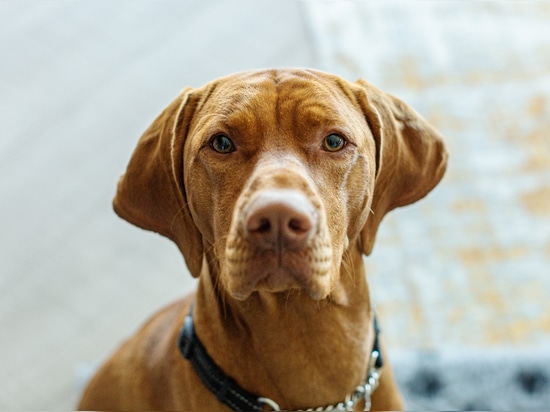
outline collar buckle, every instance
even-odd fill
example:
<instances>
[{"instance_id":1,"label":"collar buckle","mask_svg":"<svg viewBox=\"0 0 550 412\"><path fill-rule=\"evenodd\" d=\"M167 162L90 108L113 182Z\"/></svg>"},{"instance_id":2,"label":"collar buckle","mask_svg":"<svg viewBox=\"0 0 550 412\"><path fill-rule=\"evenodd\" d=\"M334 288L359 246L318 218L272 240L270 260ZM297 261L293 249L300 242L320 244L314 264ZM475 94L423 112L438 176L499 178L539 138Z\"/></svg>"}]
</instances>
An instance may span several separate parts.
<instances>
[{"instance_id":1,"label":"collar buckle","mask_svg":"<svg viewBox=\"0 0 550 412\"><path fill-rule=\"evenodd\" d=\"M194 332L193 319L191 315L187 315L185 318L183 327L182 327L178 341L178 345L180 349L181 353L185 359L190 359L192 356L192 352L194 340Z\"/></svg>"},{"instance_id":2,"label":"collar buckle","mask_svg":"<svg viewBox=\"0 0 550 412\"><path fill-rule=\"evenodd\" d=\"M280 407L276 402L269 398L261 397L260 397L256 400L261 404L269 407L271 411L281 411Z\"/></svg>"}]
</instances>

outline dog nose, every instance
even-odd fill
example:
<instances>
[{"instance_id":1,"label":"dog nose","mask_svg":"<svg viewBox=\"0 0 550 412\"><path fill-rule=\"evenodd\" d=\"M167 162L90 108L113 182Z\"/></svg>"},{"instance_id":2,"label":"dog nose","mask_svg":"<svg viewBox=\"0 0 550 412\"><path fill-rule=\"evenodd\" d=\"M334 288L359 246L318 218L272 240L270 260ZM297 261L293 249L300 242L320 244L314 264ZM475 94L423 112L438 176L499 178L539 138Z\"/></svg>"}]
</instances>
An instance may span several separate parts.
<instances>
[{"instance_id":1,"label":"dog nose","mask_svg":"<svg viewBox=\"0 0 550 412\"><path fill-rule=\"evenodd\" d=\"M281 248L294 249L300 249L304 247L311 236L316 223L316 210L308 199L299 192L281 189L264 191L256 196L246 211L245 218L245 227L248 234L260 247L267 249L277 249Z\"/></svg>"}]
</instances>

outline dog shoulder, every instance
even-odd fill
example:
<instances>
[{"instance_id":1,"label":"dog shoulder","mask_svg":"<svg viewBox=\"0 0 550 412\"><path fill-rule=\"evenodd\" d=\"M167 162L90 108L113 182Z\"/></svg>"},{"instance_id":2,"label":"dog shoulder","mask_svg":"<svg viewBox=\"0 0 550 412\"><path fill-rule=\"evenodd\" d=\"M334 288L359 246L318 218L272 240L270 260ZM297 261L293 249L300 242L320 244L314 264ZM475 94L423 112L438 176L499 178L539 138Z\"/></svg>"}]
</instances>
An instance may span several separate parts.
<instances>
[{"instance_id":1,"label":"dog shoulder","mask_svg":"<svg viewBox=\"0 0 550 412\"><path fill-rule=\"evenodd\" d=\"M174 358L178 356L177 351L177 333L193 297L189 296L163 308L149 318L134 335L120 345L111 356L101 367L89 383L83 394L78 410L119 410L142 409L143 405L149 405L153 409L161 406L158 402L158 386L170 380Z\"/></svg>"}]
</instances>

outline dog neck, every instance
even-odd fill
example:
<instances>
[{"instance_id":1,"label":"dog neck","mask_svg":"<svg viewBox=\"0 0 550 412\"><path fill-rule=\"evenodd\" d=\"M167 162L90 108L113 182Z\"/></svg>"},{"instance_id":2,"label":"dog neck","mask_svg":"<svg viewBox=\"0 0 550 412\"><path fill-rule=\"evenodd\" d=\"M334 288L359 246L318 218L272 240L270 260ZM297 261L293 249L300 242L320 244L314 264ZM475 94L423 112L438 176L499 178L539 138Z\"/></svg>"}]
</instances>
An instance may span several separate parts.
<instances>
[{"instance_id":1,"label":"dog neck","mask_svg":"<svg viewBox=\"0 0 550 412\"><path fill-rule=\"evenodd\" d=\"M296 409L338 403L364 379L373 342L372 314L361 254L356 253L353 261L342 265L340 283L336 289L340 298L315 301L297 289L282 293L255 292L245 301L234 300L217 287L216 274L210 267L201 274L195 308L195 328L198 336L214 361L225 373L241 384L247 382L246 390L277 401L282 408ZM350 273L343 267L354 267L354 273Z\"/></svg>"}]
</instances>

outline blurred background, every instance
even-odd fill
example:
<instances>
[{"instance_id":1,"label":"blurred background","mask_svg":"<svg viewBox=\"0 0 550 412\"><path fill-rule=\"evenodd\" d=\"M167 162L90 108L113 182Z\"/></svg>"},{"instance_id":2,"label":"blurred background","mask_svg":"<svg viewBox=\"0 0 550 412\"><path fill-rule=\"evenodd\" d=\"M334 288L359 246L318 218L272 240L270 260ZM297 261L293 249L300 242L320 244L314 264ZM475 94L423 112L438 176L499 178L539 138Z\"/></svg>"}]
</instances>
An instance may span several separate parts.
<instances>
[{"instance_id":1,"label":"blurred background","mask_svg":"<svg viewBox=\"0 0 550 412\"><path fill-rule=\"evenodd\" d=\"M191 290L195 286L176 247L170 241L134 227L116 217L110 206L117 182L142 131L184 86L199 86L219 76L246 69L289 66L312 67L336 73L351 81L362 77L408 102L446 136L451 157L446 178L428 197L417 204L391 213L384 221L373 254L366 260L369 279L397 374L410 409L546 409L550 403L550 2L301 1L281 0L89 1L0 0L0 366L0 409L72 409L91 370L154 311Z\"/></svg>"}]
</instances>

